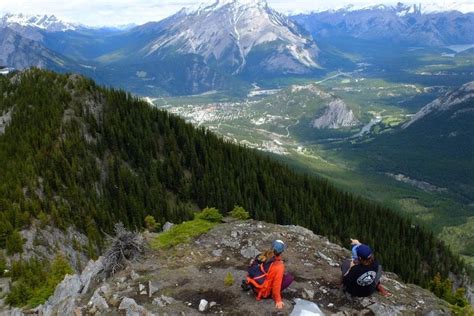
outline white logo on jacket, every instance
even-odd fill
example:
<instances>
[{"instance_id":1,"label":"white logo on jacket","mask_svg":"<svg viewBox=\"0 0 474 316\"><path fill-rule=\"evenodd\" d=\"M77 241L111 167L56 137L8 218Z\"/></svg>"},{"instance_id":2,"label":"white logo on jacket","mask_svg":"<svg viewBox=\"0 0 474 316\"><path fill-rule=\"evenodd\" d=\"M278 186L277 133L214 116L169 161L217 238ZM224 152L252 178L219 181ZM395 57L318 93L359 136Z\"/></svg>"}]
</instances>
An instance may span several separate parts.
<instances>
[{"instance_id":1,"label":"white logo on jacket","mask_svg":"<svg viewBox=\"0 0 474 316\"><path fill-rule=\"evenodd\" d=\"M373 283L375 279L376 275L376 272L374 271L368 271L360 276L357 280L357 284L361 286L367 286Z\"/></svg>"}]
</instances>

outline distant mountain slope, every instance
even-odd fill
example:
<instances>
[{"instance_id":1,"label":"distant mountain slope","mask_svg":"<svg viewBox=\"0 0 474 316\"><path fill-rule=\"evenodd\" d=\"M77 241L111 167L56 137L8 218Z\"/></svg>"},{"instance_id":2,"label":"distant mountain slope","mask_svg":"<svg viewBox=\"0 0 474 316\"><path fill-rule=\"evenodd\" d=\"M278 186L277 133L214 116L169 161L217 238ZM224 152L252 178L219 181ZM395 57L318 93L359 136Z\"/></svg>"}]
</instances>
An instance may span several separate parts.
<instances>
[{"instance_id":1,"label":"distant mountain slope","mask_svg":"<svg viewBox=\"0 0 474 316\"><path fill-rule=\"evenodd\" d=\"M367 165L380 171L401 174L420 181L431 184L438 188L447 188L449 193L457 195L466 204L474 203L474 185L472 180L474 175L474 117L474 82L470 82L425 106L396 132L389 135L381 135L372 142L356 146L357 150L366 153L371 153L371 159L367 160Z\"/></svg>"},{"instance_id":2,"label":"distant mountain slope","mask_svg":"<svg viewBox=\"0 0 474 316\"><path fill-rule=\"evenodd\" d=\"M422 5L404 5L400 3L395 6L388 6L382 5L358 9L342 9L334 11L327 11L294 16L293 20L305 27L315 38L344 37L350 37L367 40L387 41L391 43L419 46L438 46L454 44L474 44L474 13L463 13L456 11L436 12L438 11L424 13Z\"/></svg>"},{"instance_id":3,"label":"distant mountain slope","mask_svg":"<svg viewBox=\"0 0 474 316\"><path fill-rule=\"evenodd\" d=\"M101 245L101 230L110 231L114 223L121 221L129 227L143 227L145 216L152 215L161 223L170 220L176 222L189 219L197 208L214 206L226 213L237 204L247 208L254 218L285 224L301 224L336 241L346 242L350 236L358 236L378 249L385 267L400 274L404 279L424 285L439 271L446 276L448 271L461 272L463 264L429 232L390 210L338 190L325 181L300 174L251 150L227 143L208 131L194 127L177 118L123 92L99 88L91 81L75 75L60 75L36 69L0 77L0 114L11 113L0 139L0 164L3 168L0 177L0 247L5 247L7 241L37 218L61 228L73 225L86 234L90 242Z\"/></svg>"},{"instance_id":4,"label":"distant mountain slope","mask_svg":"<svg viewBox=\"0 0 474 316\"><path fill-rule=\"evenodd\" d=\"M24 37L15 31L9 28L0 28L0 65L20 69L31 67L45 68L58 71L68 69L73 69L72 63L74 64L71 60L47 48L39 42Z\"/></svg>"},{"instance_id":5,"label":"distant mountain slope","mask_svg":"<svg viewBox=\"0 0 474 316\"><path fill-rule=\"evenodd\" d=\"M9 28L22 27L26 28L28 27L32 28L36 28L50 32L61 32L71 30L75 30L81 27L80 25L66 22L59 19L53 15L35 15L13 14L6 14L0 18L0 27L11 27Z\"/></svg>"},{"instance_id":6,"label":"distant mountain slope","mask_svg":"<svg viewBox=\"0 0 474 316\"><path fill-rule=\"evenodd\" d=\"M146 32L150 29L158 29L155 34L154 39L139 52L146 57L167 55L170 51L180 54L196 54L203 57L204 61L209 64L215 64L237 74L245 72L260 71L272 73L289 73L298 74L307 73L318 67L318 48L311 38L301 34L296 25L285 17L270 8L265 1L233 0L219 0L210 5L204 4L195 10L182 10L164 21L157 24L151 23L137 29L141 32Z\"/></svg>"},{"instance_id":7,"label":"distant mountain slope","mask_svg":"<svg viewBox=\"0 0 474 316\"><path fill-rule=\"evenodd\" d=\"M212 90L239 86L238 81L291 74L296 75L309 74L319 69L318 55L319 49L311 37L304 33L290 20L268 7L265 1L232 0L219 0L212 4L204 4L196 9L184 9L172 16L160 22L152 22L135 28L120 36L123 45L96 59L106 65L105 72L117 72L123 77L130 78L142 85L163 85L165 89L175 94L194 94ZM144 75L137 79L136 72Z\"/></svg>"},{"instance_id":8,"label":"distant mountain slope","mask_svg":"<svg viewBox=\"0 0 474 316\"><path fill-rule=\"evenodd\" d=\"M449 121L459 119L464 116L474 115L474 81L465 84L460 88L454 91L449 92L444 96L437 99L424 107L413 116L410 121L403 125L404 130L414 124L419 124L426 120L435 119L440 116L442 116L442 120L444 124L448 123ZM462 126L457 126L456 130L451 132L457 134L457 132L465 132L462 128ZM456 128L456 125L452 126Z\"/></svg>"}]
</instances>

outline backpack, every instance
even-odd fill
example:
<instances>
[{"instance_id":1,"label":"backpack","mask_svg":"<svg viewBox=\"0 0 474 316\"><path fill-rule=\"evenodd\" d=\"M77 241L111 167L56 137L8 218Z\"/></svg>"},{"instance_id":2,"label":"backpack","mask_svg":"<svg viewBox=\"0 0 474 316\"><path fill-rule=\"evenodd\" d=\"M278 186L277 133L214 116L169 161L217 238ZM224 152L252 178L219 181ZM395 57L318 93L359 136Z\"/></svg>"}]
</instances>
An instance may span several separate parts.
<instances>
[{"instance_id":1,"label":"backpack","mask_svg":"<svg viewBox=\"0 0 474 316\"><path fill-rule=\"evenodd\" d=\"M247 276L247 283L255 287L256 288L260 288L265 281L268 273L272 265L276 258L273 257L265 261L261 261L261 257L259 254L254 260L252 264L247 271L248 275Z\"/></svg>"}]
</instances>

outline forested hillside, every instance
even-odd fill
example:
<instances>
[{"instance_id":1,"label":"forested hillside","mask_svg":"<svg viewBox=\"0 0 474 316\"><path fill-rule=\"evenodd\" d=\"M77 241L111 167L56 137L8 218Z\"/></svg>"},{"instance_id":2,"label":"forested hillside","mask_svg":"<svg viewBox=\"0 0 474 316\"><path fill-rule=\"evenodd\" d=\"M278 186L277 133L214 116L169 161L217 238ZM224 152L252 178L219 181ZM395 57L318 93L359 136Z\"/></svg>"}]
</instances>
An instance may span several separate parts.
<instances>
[{"instance_id":1,"label":"forested hillside","mask_svg":"<svg viewBox=\"0 0 474 316\"><path fill-rule=\"evenodd\" d=\"M240 204L257 219L285 224L299 224L342 244L347 244L349 237L355 237L372 245L385 268L399 274L407 281L426 285L438 271L446 277L449 270L459 274L464 266L433 234L386 208L338 190L326 181L296 172L255 151L228 143L206 130L196 128L177 117L156 109L124 92L97 87L94 82L75 75L61 75L36 69L0 78L0 191L0 246L18 251L17 230L27 227L34 218L63 228L73 224L87 234L91 242L101 244L102 232L111 231L114 223L120 220L130 227L143 227L146 215L152 215L162 223L166 220L177 222L190 219L196 209L212 205L225 213ZM91 256L95 248L90 245Z\"/></svg>"}]
</instances>

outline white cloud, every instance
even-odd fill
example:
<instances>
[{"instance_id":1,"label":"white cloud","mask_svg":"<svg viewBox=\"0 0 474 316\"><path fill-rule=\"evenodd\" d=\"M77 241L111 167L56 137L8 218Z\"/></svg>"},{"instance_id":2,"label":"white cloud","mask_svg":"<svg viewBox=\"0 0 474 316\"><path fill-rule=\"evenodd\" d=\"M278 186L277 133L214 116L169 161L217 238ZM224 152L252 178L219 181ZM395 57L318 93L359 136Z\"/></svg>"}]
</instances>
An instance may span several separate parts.
<instances>
[{"instance_id":1,"label":"white cloud","mask_svg":"<svg viewBox=\"0 0 474 316\"><path fill-rule=\"evenodd\" d=\"M150 21L158 21L178 11L183 7L195 5L203 1L200 0L0 0L0 14L4 14L8 12L14 13L37 14L53 14L67 21L82 23L88 25L122 25L132 23L141 24ZM349 4L364 5L369 5L382 2L387 3L396 3L398 0L336 0L332 1L322 0L268 0L269 5L282 12L289 13L305 12L322 9L333 8L339 8ZM431 2L445 2L445 0L411 0L416 3ZM473 3L474 0L462 0L465 2Z\"/></svg>"}]
</instances>

